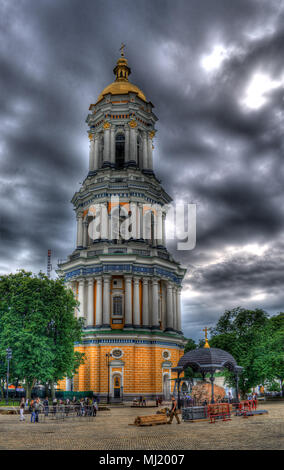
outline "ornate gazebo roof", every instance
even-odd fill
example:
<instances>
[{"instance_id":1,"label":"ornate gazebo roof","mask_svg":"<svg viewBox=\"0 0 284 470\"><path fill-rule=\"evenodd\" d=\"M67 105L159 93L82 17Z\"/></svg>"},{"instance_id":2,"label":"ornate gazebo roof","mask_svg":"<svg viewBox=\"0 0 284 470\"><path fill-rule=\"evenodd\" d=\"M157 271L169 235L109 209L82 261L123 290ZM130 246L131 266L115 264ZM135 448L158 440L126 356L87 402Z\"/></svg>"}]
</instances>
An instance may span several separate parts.
<instances>
[{"instance_id":1,"label":"ornate gazebo roof","mask_svg":"<svg viewBox=\"0 0 284 470\"><path fill-rule=\"evenodd\" d=\"M225 351L221 349L217 348L205 347L188 351L179 361L177 367L171 369L174 372L180 373L184 370L189 367L195 372L199 372L203 373L210 372L214 372L215 370L227 368L232 371L237 373L241 371L242 367L238 366L236 361L232 355Z\"/></svg>"}]
</instances>

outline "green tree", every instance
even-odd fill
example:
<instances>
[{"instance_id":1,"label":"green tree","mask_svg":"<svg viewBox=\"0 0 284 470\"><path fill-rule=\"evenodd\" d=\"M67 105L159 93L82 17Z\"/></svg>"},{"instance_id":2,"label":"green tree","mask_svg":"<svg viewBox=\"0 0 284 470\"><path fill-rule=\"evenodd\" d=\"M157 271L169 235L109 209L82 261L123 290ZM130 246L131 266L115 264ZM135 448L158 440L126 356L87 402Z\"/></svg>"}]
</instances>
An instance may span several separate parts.
<instances>
[{"instance_id":1,"label":"green tree","mask_svg":"<svg viewBox=\"0 0 284 470\"><path fill-rule=\"evenodd\" d=\"M280 380L282 396L284 396L284 313L280 312L279 314L271 317L268 324L269 336L267 336L271 338L271 345L269 353L272 365L275 375L272 379L272 384L275 377Z\"/></svg>"},{"instance_id":2,"label":"green tree","mask_svg":"<svg viewBox=\"0 0 284 470\"><path fill-rule=\"evenodd\" d=\"M184 354L189 351L192 350L196 349L197 347L197 346L194 340L190 338L188 338L187 341L186 346L185 344Z\"/></svg>"},{"instance_id":3,"label":"green tree","mask_svg":"<svg viewBox=\"0 0 284 470\"><path fill-rule=\"evenodd\" d=\"M62 280L51 280L41 273L34 275L29 272L21 271L16 274L0 276L0 354L3 358L7 347L12 348L13 356L11 363L11 379L23 381L26 389L27 396L30 396L31 390L37 381L43 384L56 382L66 376L71 376L75 373L83 359L83 355L74 351L74 342L82 340L82 321L74 318L74 309L77 304L72 292L66 289Z\"/></svg>"},{"instance_id":4,"label":"green tree","mask_svg":"<svg viewBox=\"0 0 284 470\"><path fill-rule=\"evenodd\" d=\"M220 318L215 328L211 329L210 346L226 350L233 355L239 365L243 367L239 384L240 390L243 396L252 388L267 381L273 380L279 375L283 374L283 338L278 330L278 324L281 319L276 322L275 317L269 318L267 313L261 309L249 310L238 307L238 308L225 312ZM232 374L226 373L227 381L231 384L233 379Z\"/></svg>"}]
</instances>

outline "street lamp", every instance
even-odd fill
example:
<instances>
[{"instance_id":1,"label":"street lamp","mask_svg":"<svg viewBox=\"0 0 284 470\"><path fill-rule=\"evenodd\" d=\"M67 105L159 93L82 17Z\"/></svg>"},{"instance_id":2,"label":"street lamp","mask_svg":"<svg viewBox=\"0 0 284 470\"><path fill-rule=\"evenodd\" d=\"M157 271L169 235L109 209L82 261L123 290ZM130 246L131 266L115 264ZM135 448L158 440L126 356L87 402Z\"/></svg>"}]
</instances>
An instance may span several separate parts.
<instances>
[{"instance_id":1,"label":"street lamp","mask_svg":"<svg viewBox=\"0 0 284 470\"><path fill-rule=\"evenodd\" d=\"M7 366L7 384L6 401L7 406L8 404L8 394L9 378L9 369L10 361L12 357L12 350L11 348L7 348L6 350Z\"/></svg>"},{"instance_id":2,"label":"street lamp","mask_svg":"<svg viewBox=\"0 0 284 470\"><path fill-rule=\"evenodd\" d=\"M107 400L107 404L109 404L109 381L110 383L109 376L109 358L113 356L112 355L111 353L106 353L106 359L108 371L108 391Z\"/></svg>"}]
</instances>

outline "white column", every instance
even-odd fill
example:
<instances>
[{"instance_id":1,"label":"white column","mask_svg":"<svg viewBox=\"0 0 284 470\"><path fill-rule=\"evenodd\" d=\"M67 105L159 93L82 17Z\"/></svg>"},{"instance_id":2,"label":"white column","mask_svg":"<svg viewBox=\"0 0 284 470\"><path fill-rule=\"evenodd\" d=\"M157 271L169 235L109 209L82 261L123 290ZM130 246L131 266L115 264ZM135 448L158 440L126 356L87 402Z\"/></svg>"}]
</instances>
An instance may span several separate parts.
<instances>
[{"instance_id":1,"label":"white column","mask_svg":"<svg viewBox=\"0 0 284 470\"><path fill-rule=\"evenodd\" d=\"M84 286L85 282L84 279L79 279L78 294L79 307L78 308L78 318L83 318L84 316Z\"/></svg>"},{"instance_id":2,"label":"white column","mask_svg":"<svg viewBox=\"0 0 284 470\"><path fill-rule=\"evenodd\" d=\"M140 237L140 214L139 205L136 203L131 203L130 205L130 209L132 213L132 231L135 239L139 239Z\"/></svg>"},{"instance_id":3,"label":"white column","mask_svg":"<svg viewBox=\"0 0 284 470\"><path fill-rule=\"evenodd\" d=\"M129 136L130 130L128 125L126 125L125 128L125 162L128 162L130 158L129 157L129 148L130 140Z\"/></svg>"},{"instance_id":4,"label":"white column","mask_svg":"<svg viewBox=\"0 0 284 470\"><path fill-rule=\"evenodd\" d=\"M95 144L93 138L93 136L90 141L89 156L89 171L94 171L94 162Z\"/></svg>"},{"instance_id":5,"label":"white column","mask_svg":"<svg viewBox=\"0 0 284 470\"><path fill-rule=\"evenodd\" d=\"M166 244L166 231L165 226L166 218L166 214L167 213L163 212L162 217L162 244L165 248Z\"/></svg>"},{"instance_id":6,"label":"white column","mask_svg":"<svg viewBox=\"0 0 284 470\"><path fill-rule=\"evenodd\" d=\"M79 213L77 216L77 247L82 247L83 245L83 215Z\"/></svg>"},{"instance_id":7,"label":"white column","mask_svg":"<svg viewBox=\"0 0 284 470\"><path fill-rule=\"evenodd\" d=\"M168 281L167 286L167 301L166 305L167 311L167 324L166 329L173 329L173 305L172 290L172 286Z\"/></svg>"},{"instance_id":8,"label":"white column","mask_svg":"<svg viewBox=\"0 0 284 470\"><path fill-rule=\"evenodd\" d=\"M176 330L177 330L177 294L176 296L177 292L176 287L173 287L172 291L173 305L173 329Z\"/></svg>"},{"instance_id":9,"label":"white column","mask_svg":"<svg viewBox=\"0 0 284 470\"><path fill-rule=\"evenodd\" d=\"M132 277L130 276L125 276L124 281L125 279L125 326L132 326Z\"/></svg>"},{"instance_id":10,"label":"white column","mask_svg":"<svg viewBox=\"0 0 284 470\"><path fill-rule=\"evenodd\" d=\"M115 164L115 126L111 126L110 137L110 160L113 165Z\"/></svg>"},{"instance_id":11,"label":"white column","mask_svg":"<svg viewBox=\"0 0 284 470\"><path fill-rule=\"evenodd\" d=\"M148 169L153 169L152 152L152 140L149 135L148 138Z\"/></svg>"},{"instance_id":12,"label":"white column","mask_svg":"<svg viewBox=\"0 0 284 470\"><path fill-rule=\"evenodd\" d=\"M88 223L89 222L85 221L83 223L83 247L86 248L88 244Z\"/></svg>"},{"instance_id":13,"label":"white column","mask_svg":"<svg viewBox=\"0 0 284 470\"><path fill-rule=\"evenodd\" d=\"M137 239L139 239L143 238L143 225L142 214L142 210L143 208L141 203L138 203L137 206L137 210L136 214L137 220Z\"/></svg>"},{"instance_id":14,"label":"white column","mask_svg":"<svg viewBox=\"0 0 284 470\"><path fill-rule=\"evenodd\" d=\"M102 204L100 208L100 218L101 234L101 238L107 240L109 236L109 220L107 202L106 204Z\"/></svg>"},{"instance_id":15,"label":"white column","mask_svg":"<svg viewBox=\"0 0 284 470\"><path fill-rule=\"evenodd\" d=\"M66 391L71 391L71 387L72 379L67 377L66 378Z\"/></svg>"},{"instance_id":16,"label":"white column","mask_svg":"<svg viewBox=\"0 0 284 470\"><path fill-rule=\"evenodd\" d=\"M177 296L177 330L180 331L181 331L181 287L178 287Z\"/></svg>"},{"instance_id":17,"label":"white column","mask_svg":"<svg viewBox=\"0 0 284 470\"><path fill-rule=\"evenodd\" d=\"M97 170L99 167L99 136L97 135L95 136L94 147L94 170Z\"/></svg>"},{"instance_id":18,"label":"white column","mask_svg":"<svg viewBox=\"0 0 284 470\"><path fill-rule=\"evenodd\" d=\"M110 162L110 129L108 128L104 128L104 147L103 160L104 164L106 162Z\"/></svg>"},{"instance_id":19,"label":"white column","mask_svg":"<svg viewBox=\"0 0 284 470\"><path fill-rule=\"evenodd\" d=\"M158 280L155 278L153 278L152 281L152 327L159 328L159 322L158 317L159 313L158 308L159 308L158 301Z\"/></svg>"},{"instance_id":20,"label":"white column","mask_svg":"<svg viewBox=\"0 0 284 470\"><path fill-rule=\"evenodd\" d=\"M142 307L142 322L143 326L149 327L150 326L149 311L149 295L148 280L147 278L143 278L143 288Z\"/></svg>"},{"instance_id":21,"label":"white column","mask_svg":"<svg viewBox=\"0 0 284 470\"><path fill-rule=\"evenodd\" d=\"M156 223L155 227L156 229L154 233L154 234L156 238L155 243L160 246L163 245L163 238L162 240L163 234L163 226L162 209L160 206L157 210L156 217Z\"/></svg>"},{"instance_id":22,"label":"white column","mask_svg":"<svg viewBox=\"0 0 284 470\"><path fill-rule=\"evenodd\" d=\"M96 326L101 326L102 324L102 279L103 278L99 277L97 278L96 279Z\"/></svg>"},{"instance_id":23,"label":"white column","mask_svg":"<svg viewBox=\"0 0 284 470\"><path fill-rule=\"evenodd\" d=\"M110 324L110 277L108 276L104 276L104 283L103 302L103 325L105 326L109 326Z\"/></svg>"},{"instance_id":24,"label":"white column","mask_svg":"<svg viewBox=\"0 0 284 470\"><path fill-rule=\"evenodd\" d=\"M88 279L88 300L87 319L87 326L92 326L94 323L94 298L93 294L94 290L94 280L92 279Z\"/></svg>"},{"instance_id":25,"label":"white column","mask_svg":"<svg viewBox=\"0 0 284 470\"><path fill-rule=\"evenodd\" d=\"M133 318L133 322L134 326L140 326L140 300L139 283L139 279L138 277L134 277L134 284L133 303L134 313Z\"/></svg>"},{"instance_id":26,"label":"white column","mask_svg":"<svg viewBox=\"0 0 284 470\"><path fill-rule=\"evenodd\" d=\"M139 147L139 155L137 155L137 161L139 165L139 168L142 169L143 169L143 142L141 137L140 136ZM137 138L138 140L138 136L137 134Z\"/></svg>"},{"instance_id":27,"label":"white column","mask_svg":"<svg viewBox=\"0 0 284 470\"><path fill-rule=\"evenodd\" d=\"M148 167L148 155L147 140L147 136L146 132L143 132L143 141L142 139L143 145L142 143L143 151L143 169L147 169Z\"/></svg>"}]
</instances>

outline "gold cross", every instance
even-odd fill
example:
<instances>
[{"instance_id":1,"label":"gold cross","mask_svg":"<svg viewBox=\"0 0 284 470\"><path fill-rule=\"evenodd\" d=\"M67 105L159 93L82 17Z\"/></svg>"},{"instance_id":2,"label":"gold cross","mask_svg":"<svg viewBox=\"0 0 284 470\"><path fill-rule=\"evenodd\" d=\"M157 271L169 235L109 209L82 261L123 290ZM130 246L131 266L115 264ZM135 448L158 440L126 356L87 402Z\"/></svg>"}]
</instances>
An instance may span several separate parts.
<instances>
[{"instance_id":1,"label":"gold cross","mask_svg":"<svg viewBox=\"0 0 284 470\"><path fill-rule=\"evenodd\" d=\"M126 47L124 43L121 43L120 52L121 50L121 57L124 57L124 48Z\"/></svg>"},{"instance_id":2,"label":"gold cross","mask_svg":"<svg viewBox=\"0 0 284 470\"><path fill-rule=\"evenodd\" d=\"M207 332L208 334L208 329L206 326L203 330L205 333L205 341L204 348L210 348L210 346L208 341Z\"/></svg>"}]
</instances>

